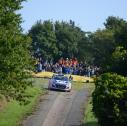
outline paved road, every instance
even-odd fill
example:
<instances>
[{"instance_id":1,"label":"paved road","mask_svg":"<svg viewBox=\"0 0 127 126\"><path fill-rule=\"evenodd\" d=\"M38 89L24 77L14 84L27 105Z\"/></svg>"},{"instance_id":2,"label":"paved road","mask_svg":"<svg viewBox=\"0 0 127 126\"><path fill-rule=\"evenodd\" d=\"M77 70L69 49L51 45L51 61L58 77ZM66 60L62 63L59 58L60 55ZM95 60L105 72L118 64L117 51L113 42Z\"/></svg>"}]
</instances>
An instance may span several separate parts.
<instances>
[{"instance_id":1,"label":"paved road","mask_svg":"<svg viewBox=\"0 0 127 126\"><path fill-rule=\"evenodd\" d=\"M83 89L79 91L73 90L70 92L63 92L53 91L49 91L49 94L46 95L41 97L41 101L40 101L39 105L34 113L25 120L23 122L23 126L81 126L82 122L81 122L83 118L84 105L87 100L88 95L88 91L85 89Z\"/></svg>"}]
</instances>

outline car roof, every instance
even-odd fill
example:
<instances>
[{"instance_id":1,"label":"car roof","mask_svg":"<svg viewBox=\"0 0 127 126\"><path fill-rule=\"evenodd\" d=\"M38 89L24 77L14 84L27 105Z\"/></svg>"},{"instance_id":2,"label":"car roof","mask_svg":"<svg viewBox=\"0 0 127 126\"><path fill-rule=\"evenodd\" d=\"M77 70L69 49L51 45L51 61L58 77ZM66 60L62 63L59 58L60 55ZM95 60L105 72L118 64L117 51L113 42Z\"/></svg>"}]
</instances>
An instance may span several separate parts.
<instances>
[{"instance_id":1,"label":"car roof","mask_svg":"<svg viewBox=\"0 0 127 126\"><path fill-rule=\"evenodd\" d=\"M64 74L53 74L52 78L53 77L60 76L64 76Z\"/></svg>"},{"instance_id":2,"label":"car roof","mask_svg":"<svg viewBox=\"0 0 127 126\"><path fill-rule=\"evenodd\" d=\"M69 81L68 77L66 76L54 76L53 79L57 80L61 80L66 81L64 80Z\"/></svg>"}]
</instances>

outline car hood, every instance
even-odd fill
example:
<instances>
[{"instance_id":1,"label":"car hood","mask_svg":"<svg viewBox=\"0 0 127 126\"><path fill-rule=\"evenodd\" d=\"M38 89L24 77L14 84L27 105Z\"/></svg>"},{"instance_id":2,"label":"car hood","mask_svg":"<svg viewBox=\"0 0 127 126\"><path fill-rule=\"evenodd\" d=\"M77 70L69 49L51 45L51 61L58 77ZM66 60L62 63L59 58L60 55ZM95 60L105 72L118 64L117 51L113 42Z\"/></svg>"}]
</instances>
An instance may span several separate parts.
<instances>
[{"instance_id":1,"label":"car hood","mask_svg":"<svg viewBox=\"0 0 127 126\"><path fill-rule=\"evenodd\" d=\"M55 79L55 83L67 85L68 83L68 81L56 80Z\"/></svg>"}]
</instances>

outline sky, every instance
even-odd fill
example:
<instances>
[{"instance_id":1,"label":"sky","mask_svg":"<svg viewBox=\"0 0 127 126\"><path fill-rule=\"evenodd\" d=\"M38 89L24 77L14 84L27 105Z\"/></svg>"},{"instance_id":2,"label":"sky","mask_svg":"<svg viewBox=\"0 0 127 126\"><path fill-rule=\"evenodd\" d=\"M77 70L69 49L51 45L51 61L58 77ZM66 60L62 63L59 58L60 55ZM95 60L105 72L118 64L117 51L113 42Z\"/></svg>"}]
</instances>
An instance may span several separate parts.
<instances>
[{"instance_id":1,"label":"sky","mask_svg":"<svg viewBox=\"0 0 127 126\"><path fill-rule=\"evenodd\" d=\"M69 21L70 19L74 21L75 21L76 26L80 27L83 31L89 31L93 32L97 30L98 29L103 29L104 27L104 25L103 25L106 20L108 16L117 16L126 20L127 20L127 0L27 0L27 2L23 2L23 7L20 11L19 13L21 13L23 19L23 23L21 24L24 31L25 32L26 32L39 20L43 20L41 21L48 20L52 20L54 23L56 20L63 21Z\"/></svg>"}]
</instances>

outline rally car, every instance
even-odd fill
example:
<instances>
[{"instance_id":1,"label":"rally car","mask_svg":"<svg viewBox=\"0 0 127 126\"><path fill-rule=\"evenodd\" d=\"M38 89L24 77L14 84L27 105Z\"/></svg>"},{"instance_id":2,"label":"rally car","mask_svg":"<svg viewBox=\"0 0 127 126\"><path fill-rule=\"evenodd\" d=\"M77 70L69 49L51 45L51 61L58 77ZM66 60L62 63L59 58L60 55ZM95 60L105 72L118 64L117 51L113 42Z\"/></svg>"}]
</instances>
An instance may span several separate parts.
<instances>
[{"instance_id":1,"label":"rally car","mask_svg":"<svg viewBox=\"0 0 127 126\"><path fill-rule=\"evenodd\" d=\"M51 89L56 89L58 90L69 91L70 93L71 89L71 85L72 87L71 82L68 77L60 74L61 75L53 75L53 76L49 81L48 89L50 90Z\"/></svg>"}]
</instances>

